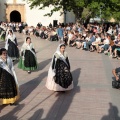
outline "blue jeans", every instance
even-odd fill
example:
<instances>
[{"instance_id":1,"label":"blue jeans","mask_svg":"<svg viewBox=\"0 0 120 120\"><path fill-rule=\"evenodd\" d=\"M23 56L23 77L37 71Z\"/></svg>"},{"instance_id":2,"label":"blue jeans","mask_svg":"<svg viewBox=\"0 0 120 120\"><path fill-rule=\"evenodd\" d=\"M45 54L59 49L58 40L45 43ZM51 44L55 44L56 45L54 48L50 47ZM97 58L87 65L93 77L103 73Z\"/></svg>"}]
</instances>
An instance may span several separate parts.
<instances>
[{"instance_id":1,"label":"blue jeans","mask_svg":"<svg viewBox=\"0 0 120 120\"><path fill-rule=\"evenodd\" d=\"M101 47L105 50L105 51L109 49L109 44L106 44Z\"/></svg>"}]
</instances>

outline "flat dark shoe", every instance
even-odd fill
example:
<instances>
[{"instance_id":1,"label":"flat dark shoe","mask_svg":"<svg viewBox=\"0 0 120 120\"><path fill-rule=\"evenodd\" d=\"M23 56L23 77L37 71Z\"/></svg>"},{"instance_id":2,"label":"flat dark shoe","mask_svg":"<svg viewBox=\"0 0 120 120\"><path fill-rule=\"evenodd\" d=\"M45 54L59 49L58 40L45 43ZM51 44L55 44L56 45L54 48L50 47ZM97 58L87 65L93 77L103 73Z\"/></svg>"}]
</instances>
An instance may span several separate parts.
<instances>
[{"instance_id":1,"label":"flat dark shoe","mask_svg":"<svg viewBox=\"0 0 120 120\"><path fill-rule=\"evenodd\" d=\"M111 57L114 58L118 58L115 56Z\"/></svg>"},{"instance_id":2,"label":"flat dark shoe","mask_svg":"<svg viewBox=\"0 0 120 120\"><path fill-rule=\"evenodd\" d=\"M10 103L10 106L17 106L19 104L15 103Z\"/></svg>"},{"instance_id":3,"label":"flat dark shoe","mask_svg":"<svg viewBox=\"0 0 120 120\"><path fill-rule=\"evenodd\" d=\"M61 91L61 93L65 93L65 91Z\"/></svg>"}]
</instances>

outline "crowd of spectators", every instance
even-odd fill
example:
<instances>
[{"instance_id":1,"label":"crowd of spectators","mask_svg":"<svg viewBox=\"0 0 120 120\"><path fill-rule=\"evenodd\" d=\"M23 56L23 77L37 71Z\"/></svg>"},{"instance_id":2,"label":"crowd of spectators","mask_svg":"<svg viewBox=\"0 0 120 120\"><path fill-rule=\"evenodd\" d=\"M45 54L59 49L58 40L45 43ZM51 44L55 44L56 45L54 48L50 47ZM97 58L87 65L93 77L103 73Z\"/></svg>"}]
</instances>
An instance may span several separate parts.
<instances>
[{"instance_id":1,"label":"crowd of spectators","mask_svg":"<svg viewBox=\"0 0 120 120\"><path fill-rule=\"evenodd\" d=\"M118 24L110 25L109 26L106 24L97 24L99 23L92 24L82 25L78 23L75 24L71 23L65 25L60 23L56 26L53 26L50 22L49 26L43 26L40 21L35 27L33 26L28 26L27 23L13 23L15 22L9 23L1 22L0 25L0 37L3 38L7 34L7 30L10 29L11 29L15 32L19 32L19 33L27 35L34 36L38 38L42 38L43 40L56 41L64 42L67 45L65 46L74 47L79 50L79 49L81 50L100 53L106 53L104 54L111 56L109 57L120 59L120 27Z\"/></svg>"}]
</instances>

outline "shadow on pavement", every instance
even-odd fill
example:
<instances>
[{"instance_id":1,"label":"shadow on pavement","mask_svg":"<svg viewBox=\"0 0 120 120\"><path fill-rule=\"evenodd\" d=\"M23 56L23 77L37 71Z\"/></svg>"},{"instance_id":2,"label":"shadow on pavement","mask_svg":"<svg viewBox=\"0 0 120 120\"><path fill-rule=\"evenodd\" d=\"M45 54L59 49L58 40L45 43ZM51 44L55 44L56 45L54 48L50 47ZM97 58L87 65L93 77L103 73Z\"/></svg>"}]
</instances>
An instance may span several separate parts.
<instances>
[{"instance_id":1,"label":"shadow on pavement","mask_svg":"<svg viewBox=\"0 0 120 120\"><path fill-rule=\"evenodd\" d=\"M48 60L43 61L38 64L38 70L37 71L44 69L51 61L51 59L46 59Z\"/></svg>"},{"instance_id":2,"label":"shadow on pavement","mask_svg":"<svg viewBox=\"0 0 120 120\"><path fill-rule=\"evenodd\" d=\"M19 118L15 115L17 114L24 108L25 104L20 104L8 113L5 115L0 117L0 120L19 120L16 118ZM11 110L12 108L14 106L11 106Z\"/></svg>"},{"instance_id":3,"label":"shadow on pavement","mask_svg":"<svg viewBox=\"0 0 120 120\"><path fill-rule=\"evenodd\" d=\"M111 103L109 103L110 109L109 107L108 114L108 115L103 116L101 120L120 120L120 117L118 115L119 112L117 107L115 106Z\"/></svg>"},{"instance_id":4,"label":"shadow on pavement","mask_svg":"<svg viewBox=\"0 0 120 120\"><path fill-rule=\"evenodd\" d=\"M25 99L28 95L30 95L33 90L38 86L47 75L47 72L44 72L40 74L39 77L36 78L31 80L30 81L26 83L21 85L20 87L21 95L19 102L20 102Z\"/></svg>"},{"instance_id":5,"label":"shadow on pavement","mask_svg":"<svg viewBox=\"0 0 120 120\"><path fill-rule=\"evenodd\" d=\"M75 95L80 92L80 86L78 85L78 81L81 71L81 69L79 68L75 70L72 72L73 75L74 89L70 91L66 91L65 93L60 92L56 95L58 98L51 108L50 109L44 120L63 120L63 118L67 112L73 100Z\"/></svg>"},{"instance_id":6,"label":"shadow on pavement","mask_svg":"<svg viewBox=\"0 0 120 120\"><path fill-rule=\"evenodd\" d=\"M48 113L44 119L45 120L62 120L65 115L67 112L74 98L75 94L80 92L80 86L78 85L78 81L81 71L80 67L79 69L77 69L72 72L73 76L74 85L74 89L70 91L64 93L58 92L60 93L55 94L55 92L52 93L47 97L28 111L26 111L26 113L18 118L17 115L25 106L25 104L20 104L11 111L5 115L0 118L0 120L4 120L9 118L11 120L15 120L25 118L23 117L27 114L29 114L29 112L33 110L39 105L48 99L53 95L55 95L58 97L58 98L51 108L50 109ZM32 80L20 86L20 90L22 91L22 94L20 99L19 102L25 99L41 82L47 75L47 72L43 72L40 76L35 79ZM33 116L28 119L29 120L40 120L43 114L44 110L44 108L42 109L38 109L38 110L34 112Z\"/></svg>"},{"instance_id":7,"label":"shadow on pavement","mask_svg":"<svg viewBox=\"0 0 120 120\"><path fill-rule=\"evenodd\" d=\"M1 105L0 108L0 114L2 110L3 109L9 105Z\"/></svg>"},{"instance_id":8,"label":"shadow on pavement","mask_svg":"<svg viewBox=\"0 0 120 120\"><path fill-rule=\"evenodd\" d=\"M21 95L19 101L18 100L19 103L24 100L27 96L31 94L31 93L41 82L47 75L47 72L43 72L43 73L39 75L40 76L36 78L31 80L28 82L20 86ZM23 109L25 105L23 104L18 104L17 107L15 107L12 111L1 117L0 116L0 120L17 120L17 115L16 115L19 111ZM34 115L38 114L38 112L41 113L41 111L36 111ZM30 110L32 110L36 107L38 106L36 106L32 109ZM25 115L21 116L21 119L23 116ZM26 112L28 113L31 111ZM43 102L42 100L41 104ZM11 108L12 110L12 105ZM30 119L32 120L32 118ZM49 96L48 97L49 99ZM43 113L43 110L42 111Z\"/></svg>"},{"instance_id":9,"label":"shadow on pavement","mask_svg":"<svg viewBox=\"0 0 120 120\"><path fill-rule=\"evenodd\" d=\"M44 110L42 109L40 109L36 111L32 117L27 120L41 120L41 118L43 114Z\"/></svg>"},{"instance_id":10,"label":"shadow on pavement","mask_svg":"<svg viewBox=\"0 0 120 120\"><path fill-rule=\"evenodd\" d=\"M29 111L26 111L27 112L22 115L19 119L24 118L25 115L29 114L30 111L33 111L35 108L47 100L47 99L49 99L52 95L56 94L54 92L49 95L50 95L38 103L38 104L33 107ZM40 119L42 116L44 110L42 109L42 110L40 108L41 112L39 112L40 113L39 116L37 117L38 119L35 120L42 120L42 119ZM37 110L32 117L33 119L33 116L35 116L38 113L38 110ZM37 112L37 113L36 112ZM41 112L42 112L42 113ZM40 117L39 117L40 116ZM32 120L32 119L31 119ZM34 119L33 120L34 120Z\"/></svg>"}]
</instances>

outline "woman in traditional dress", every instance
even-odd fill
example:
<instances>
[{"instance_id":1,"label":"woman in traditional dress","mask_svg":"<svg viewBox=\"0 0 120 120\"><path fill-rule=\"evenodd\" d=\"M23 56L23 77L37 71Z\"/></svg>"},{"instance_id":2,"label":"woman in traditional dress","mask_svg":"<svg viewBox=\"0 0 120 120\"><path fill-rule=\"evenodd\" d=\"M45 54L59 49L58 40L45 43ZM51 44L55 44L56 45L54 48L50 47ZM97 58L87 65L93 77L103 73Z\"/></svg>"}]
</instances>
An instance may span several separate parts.
<instances>
[{"instance_id":1,"label":"woman in traditional dress","mask_svg":"<svg viewBox=\"0 0 120 120\"><path fill-rule=\"evenodd\" d=\"M11 58L10 59L7 55L7 52L5 48L1 48L3 49L0 49L0 102L1 106L3 104L9 104L11 105L15 103L19 98L19 90L18 83L15 71L14 70L13 64Z\"/></svg>"},{"instance_id":2,"label":"woman in traditional dress","mask_svg":"<svg viewBox=\"0 0 120 120\"><path fill-rule=\"evenodd\" d=\"M5 41L6 36L6 32L7 28L5 24L3 25L1 31L2 29L1 33L0 38L1 36L1 40Z\"/></svg>"},{"instance_id":3,"label":"woman in traditional dress","mask_svg":"<svg viewBox=\"0 0 120 120\"><path fill-rule=\"evenodd\" d=\"M8 25L6 32L6 40L9 34L9 32L11 29L13 34L13 31L11 27L9 26Z\"/></svg>"},{"instance_id":4,"label":"woman in traditional dress","mask_svg":"<svg viewBox=\"0 0 120 120\"><path fill-rule=\"evenodd\" d=\"M60 44L58 47L56 52L54 53L51 65L49 69L48 76L46 84L46 86L49 90L58 91L65 91L73 89L73 84L72 75L70 71L70 66L68 57L66 52L65 51L65 44Z\"/></svg>"},{"instance_id":5,"label":"woman in traditional dress","mask_svg":"<svg viewBox=\"0 0 120 120\"><path fill-rule=\"evenodd\" d=\"M15 35L14 35L12 30L9 30L9 34L8 34L6 42L5 47L8 52L8 56L14 61L14 60L18 60L19 58L19 52L17 40Z\"/></svg>"},{"instance_id":6,"label":"woman in traditional dress","mask_svg":"<svg viewBox=\"0 0 120 120\"><path fill-rule=\"evenodd\" d=\"M31 38L29 37L27 37L21 49L21 56L19 61L18 68L28 71L29 75L31 72L32 71L37 69L37 62L35 50L33 45L31 41Z\"/></svg>"}]
</instances>

